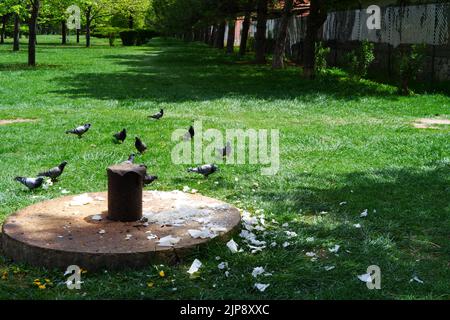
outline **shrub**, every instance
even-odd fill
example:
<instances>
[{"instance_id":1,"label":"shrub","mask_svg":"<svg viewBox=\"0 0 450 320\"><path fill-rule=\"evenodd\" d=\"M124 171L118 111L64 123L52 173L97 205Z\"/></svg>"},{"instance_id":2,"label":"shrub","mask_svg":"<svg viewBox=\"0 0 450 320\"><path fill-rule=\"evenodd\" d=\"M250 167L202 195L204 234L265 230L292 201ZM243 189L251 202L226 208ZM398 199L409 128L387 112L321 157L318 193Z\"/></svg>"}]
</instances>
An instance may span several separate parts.
<instances>
[{"instance_id":1,"label":"shrub","mask_svg":"<svg viewBox=\"0 0 450 320\"><path fill-rule=\"evenodd\" d=\"M349 72L352 77L358 80L366 76L368 68L375 58L373 51L374 51L374 44L364 40L358 48L358 49L354 50L347 55L346 59Z\"/></svg>"},{"instance_id":2,"label":"shrub","mask_svg":"<svg viewBox=\"0 0 450 320\"><path fill-rule=\"evenodd\" d=\"M121 39L124 46L132 46L136 45L137 39L137 31L133 30L123 30L125 31L121 31L120 34Z\"/></svg>"},{"instance_id":3,"label":"shrub","mask_svg":"<svg viewBox=\"0 0 450 320\"><path fill-rule=\"evenodd\" d=\"M128 46L139 45L137 46L145 44L155 36L157 35L156 31L152 29L138 29L136 30L125 30L120 32L120 36L122 40L123 45Z\"/></svg>"},{"instance_id":4,"label":"shrub","mask_svg":"<svg viewBox=\"0 0 450 320\"><path fill-rule=\"evenodd\" d=\"M328 47L324 47L323 43L321 42L316 42L315 47L315 70L316 74L323 74L327 67L327 62L326 58L327 56L330 52L330 48Z\"/></svg>"},{"instance_id":5,"label":"shrub","mask_svg":"<svg viewBox=\"0 0 450 320\"><path fill-rule=\"evenodd\" d=\"M403 50L401 51L398 65L399 67L400 82L399 87L399 92L404 95L409 95L411 92L409 88L409 85L411 81L416 79L418 74L422 71L426 55L426 47L425 43L420 45L412 45L410 50Z\"/></svg>"}]
</instances>

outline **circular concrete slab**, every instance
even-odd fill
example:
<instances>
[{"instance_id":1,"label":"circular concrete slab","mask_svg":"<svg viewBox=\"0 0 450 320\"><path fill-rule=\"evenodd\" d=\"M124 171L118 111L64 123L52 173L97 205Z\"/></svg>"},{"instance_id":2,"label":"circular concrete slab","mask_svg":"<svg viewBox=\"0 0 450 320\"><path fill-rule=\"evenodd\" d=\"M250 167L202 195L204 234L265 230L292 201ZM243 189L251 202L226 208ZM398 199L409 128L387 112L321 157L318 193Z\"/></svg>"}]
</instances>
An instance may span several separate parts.
<instances>
[{"instance_id":1,"label":"circular concrete slab","mask_svg":"<svg viewBox=\"0 0 450 320\"><path fill-rule=\"evenodd\" d=\"M145 191L143 195L143 209L144 221L134 222L115 222L107 219L107 192L64 197L39 203L26 208L10 216L3 225L3 250L5 255L16 261L49 268L66 268L70 265L76 265L89 270L102 269L140 268L156 263L177 263L191 250L217 237L227 239L230 233L240 224L240 214L237 208L218 200L195 194L189 194L178 191L169 192Z\"/></svg>"}]
</instances>

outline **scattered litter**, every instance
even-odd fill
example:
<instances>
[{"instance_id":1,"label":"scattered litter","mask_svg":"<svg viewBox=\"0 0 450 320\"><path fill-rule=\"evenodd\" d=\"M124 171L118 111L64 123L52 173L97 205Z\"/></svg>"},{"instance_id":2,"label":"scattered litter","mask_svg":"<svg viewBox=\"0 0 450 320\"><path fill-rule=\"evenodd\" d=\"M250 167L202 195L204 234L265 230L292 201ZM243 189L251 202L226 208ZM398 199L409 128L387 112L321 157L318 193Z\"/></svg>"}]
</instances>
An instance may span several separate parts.
<instances>
[{"instance_id":1,"label":"scattered litter","mask_svg":"<svg viewBox=\"0 0 450 320\"><path fill-rule=\"evenodd\" d=\"M127 234L125 238L125 240L129 240L133 237L132 236L131 234Z\"/></svg>"},{"instance_id":2,"label":"scattered litter","mask_svg":"<svg viewBox=\"0 0 450 320\"><path fill-rule=\"evenodd\" d=\"M102 216L98 214L99 215L95 215L91 217L91 220L97 221L101 221L102 220Z\"/></svg>"},{"instance_id":3,"label":"scattered litter","mask_svg":"<svg viewBox=\"0 0 450 320\"><path fill-rule=\"evenodd\" d=\"M225 273L224 273L226 277L229 277L229 271L225 271Z\"/></svg>"},{"instance_id":4,"label":"scattered litter","mask_svg":"<svg viewBox=\"0 0 450 320\"><path fill-rule=\"evenodd\" d=\"M53 185L53 183L51 179L47 178L44 182L42 186L43 189L46 190L51 186Z\"/></svg>"},{"instance_id":5,"label":"scattered litter","mask_svg":"<svg viewBox=\"0 0 450 320\"><path fill-rule=\"evenodd\" d=\"M218 266L219 269L222 270L226 268L228 269L228 263L226 262L221 262Z\"/></svg>"},{"instance_id":6,"label":"scattered litter","mask_svg":"<svg viewBox=\"0 0 450 320\"><path fill-rule=\"evenodd\" d=\"M184 186L182 191L185 192L189 192L190 191L190 187L186 186Z\"/></svg>"},{"instance_id":7,"label":"scattered litter","mask_svg":"<svg viewBox=\"0 0 450 320\"><path fill-rule=\"evenodd\" d=\"M277 245L277 243L275 242L273 242L269 245L272 247L278 246Z\"/></svg>"},{"instance_id":8,"label":"scattered litter","mask_svg":"<svg viewBox=\"0 0 450 320\"><path fill-rule=\"evenodd\" d=\"M226 244L228 248L229 248L232 253L234 253L238 252L238 246L236 242L232 239Z\"/></svg>"},{"instance_id":9,"label":"scattered litter","mask_svg":"<svg viewBox=\"0 0 450 320\"><path fill-rule=\"evenodd\" d=\"M102 229L97 232L100 234L105 234L106 232L106 231Z\"/></svg>"},{"instance_id":10,"label":"scattered litter","mask_svg":"<svg viewBox=\"0 0 450 320\"><path fill-rule=\"evenodd\" d=\"M157 239L158 237L150 231L145 232L149 234L147 237L148 241L149 240Z\"/></svg>"},{"instance_id":11,"label":"scattered litter","mask_svg":"<svg viewBox=\"0 0 450 320\"><path fill-rule=\"evenodd\" d=\"M326 211L322 211L318 213L321 215L324 215L329 213Z\"/></svg>"},{"instance_id":12,"label":"scattered litter","mask_svg":"<svg viewBox=\"0 0 450 320\"><path fill-rule=\"evenodd\" d=\"M326 271L330 271L336 268L334 267L336 266L333 266L329 265L331 266L325 266L324 268Z\"/></svg>"},{"instance_id":13,"label":"scattered litter","mask_svg":"<svg viewBox=\"0 0 450 320\"><path fill-rule=\"evenodd\" d=\"M168 235L168 236L161 238L160 238L159 242L159 246L172 246L178 243L181 239L178 237L173 237L172 235Z\"/></svg>"},{"instance_id":14,"label":"scattered litter","mask_svg":"<svg viewBox=\"0 0 450 320\"><path fill-rule=\"evenodd\" d=\"M269 284L254 283L256 284L254 285L256 289L257 289L261 292L263 292L271 285Z\"/></svg>"},{"instance_id":15,"label":"scattered litter","mask_svg":"<svg viewBox=\"0 0 450 320\"><path fill-rule=\"evenodd\" d=\"M345 201L339 203L340 206L345 205L348 203Z\"/></svg>"},{"instance_id":16,"label":"scattered litter","mask_svg":"<svg viewBox=\"0 0 450 320\"><path fill-rule=\"evenodd\" d=\"M425 282L423 281L422 280L417 277L419 276L415 276L408 282L412 282L414 281L419 283L422 284Z\"/></svg>"},{"instance_id":17,"label":"scattered litter","mask_svg":"<svg viewBox=\"0 0 450 320\"><path fill-rule=\"evenodd\" d=\"M315 238L313 237L309 237L305 239L307 240L305 241L310 242L314 242Z\"/></svg>"},{"instance_id":18,"label":"scattered litter","mask_svg":"<svg viewBox=\"0 0 450 320\"><path fill-rule=\"evenodd\" d=\"M357 278L363 282L367 282L365 283L372 282L372 279L370 274L368 273L366 274L358 275Z\"/></svg>"},{"instance_id":19,"label":"scattered litter","mask_svg":"<svg viewBox=\"0 0 450 320\"><path fill-rule=\"evenodd\" d=\"M287 247L291 244L289 242L285 242L281 245L285 248Z\"/></svg>"},{"instance_id":20,"label":"scattered litter","mask_svg":"<svg viewBox=\"0 0 450 320\"><path fill-rule=\"evenodd\" d=\"M361 224L357 223L358 224L354 224L352 225L356 228L361 228Z\"/></svg>"},{"instance_id":21,"label":"scattered litter","mask_svg":"<svg viewBox=\"0 0 450 320\"><path fill-rule=\"evenodd\" d=\"M292 231L285 231L285 232L289 239L290 238L297 237L297 233Z\"/></svg>"},{"instance_id":22,"label":"scattered litter","mask_svg":"<svg viewBox=\"0 0 450 320\"><path fill-rule=\"evenodd\" d=\"M336 245L332 248L327 249L329 250L329 252L333 253L337 253L339 251L340 247L340 245Z\"/></svg>"},{"instance_id":23,"label":"scattered litter","mask_svg":"<svg viewBox=\"0 0 450 320\"><path fill-rule=\"evenodd\" d=\"M316 253L312 252L306 252L306 254L305 255L309 257L315 257L316 255Z\"/></svg>"},{"instance_id":24,"label":"scattered litter","mask_svg":"<svg viewBox=\"0 0 450 320\"><path fill-rule=\"evenodd\" d=\"M200 268L202 265L202 263L197 259L195 259L192 264L189 270L187 271L191 276L198 272Z\"/></svg>"},{"instance_id":25,"label":"scattered litter","mask_svg":"<svg viewBox=\"0 0 450 320\"><path fill-rule=\"evenodd\" d=\"M361 219L363 217L367 217L368 213L368 209L365 209L360 215Z\"/></svg>"},{"instance_id":26,"label":"scattered litter","mask_svg":"<svg viewBox=\"0 0 450 320\"><path fill-rule=\"evenodd\" d=\"M290 225L288 223L284 223L283 225L282 223L282 227L287 227Z\"/></svg>"},{"instance_id":27,"label":"scattered litter","mask_svg":"<svg viewBox=\"0 0 450 320\"><path fill-rule=\"evenodd\" d=\"M255 267L252 272L252 276L255 278L259 275L263 274L265 271L263 267Z\"/></svg>"},{"instance_id":28,"label":"scattered litter","mask_svg":"<svg viewBox=\"0 0 450 320\"><path fill-rule=\"evenodd\" d=\"M253 254L261 251L267 247L265 246L261 246L261 247L249 245L250 250L251 248L251 253Z\"/></svg>"},{"instance_id":29,"label":"scattered litter","mask_svg":"<svg viewBox=\"0 0 450 320\"><path fill-rule=\"evenodd\" d=\"M68 204L71 206L82 206L88 204L94 200L87 194L83 194L73 198L71 202Z\"/></svg>"},{"instance_id":30,"label":"scattered litter","mask_svg":"<svg viewBox=\"0 0 450 320\"><path fill-rule=\"evenodd\" d=\"M97 201L105 201L106 199L105 198L100 196L96 196L94 199Z\"/></svg>"},{"instance_id":31,"label":"scattered litter","mask_svg":"<svg viewBox=\"0 0 450 320\"><path fill-rule=\"evenodd\" d=\"M199 230L195 229L189 229L188 232L191 237L195 239L199 238L204 239L211 238L211 239L216 237L217 235L211 232L210 230L206 229Z\"/></svg>"},{"instance_id":32,"label":"scattered litter","mask_svg":"<svg viewBox=\"0 0 450 320\"><path fill-rule=\"evenodd\" d=\"M195 194L199 191L196 189L192 189L191 192L191 194Z\"/></svg>"},{"instance_id":33,"label":"scattered litter","mask_svg":"<svg viewBox=\"0 0 450 320\"><path fill-rule=\"evenodd\" d=\"M220 256L216 256L215 258L216 260L220 260L222 258Z\"/></svg>"},{"instance_id":34,"label":"scattered litter","mask_svg":"<svg viewBox=\"0 0 450 320\"><path fill-rule=\"evenodd\" d=\"M62 190L61 191L62 194L67 194L71 192L65 189L64 189Z\"/></svg>"}]
</instances>

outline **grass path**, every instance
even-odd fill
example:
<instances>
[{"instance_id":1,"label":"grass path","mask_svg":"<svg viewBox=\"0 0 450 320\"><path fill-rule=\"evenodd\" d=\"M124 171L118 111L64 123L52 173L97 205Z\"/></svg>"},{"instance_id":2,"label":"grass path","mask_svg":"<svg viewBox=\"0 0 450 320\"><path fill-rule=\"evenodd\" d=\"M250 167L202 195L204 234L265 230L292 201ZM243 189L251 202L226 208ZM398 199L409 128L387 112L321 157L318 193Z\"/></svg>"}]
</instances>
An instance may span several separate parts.
<instances>
[{"instance_id":1,"label":"grass path","mask_svg":"<svg viewBox=\"0 0 450 320\"><path fill-rule=\"evenodd\" d=\"M223 299L227 298L314 299L362 299L375 298L408 299L450 299L449 127L438 129L415 129L411 124L415 119L439 116L449 118L450 94L422 94L410 97L398 97L393 87L368 81L352 82L336 71L314 81L301 80L297 67L274 72L270 68L245 64L202 45L155 39L146 47L108 47L104 41L95 39L91 49L69 45L61 48L56 37L39 37L38 68L32 71L25 66L26 52L12 53L9 46L0 46L0 119L31 118L36 122L0 125L0 222L17 210L36 202L61 196L61 189L68 189L74 194L106 189L105 167L127 157L134 147L130 138L123 146L111 143L111 135L126 126L131 136L140 135L151 149L142 159L160 178L150 189L168 190L181 189L186 185L198 189L200 193L225 200L251 212L263 208L267 221L276 220L264 237L268 243L275 241L278 245L257 254L246 252L233 255L220 243L212 243L179 266L152 266L140 271L85 273L82 291L70 291L58 283L64 280L61 272L13 264L0 256L0 298L61 298L90 299L96 298ZM186 174L184 165L171 164L170 154L173 144L169 139L174 129L188 127L192 120L202 120L204 128L280 129L281 169L278 175L268 178L259 174L260 165L224 166L219 174L205 180ZM62 161L68 160L67 170L59 183L48 190L29 193L12 180L15 175L33 175ZM369 290L355 276L365 273L368 265L379 265L382 272L382 290ZM256 266L263 266L274 275L257 281L272 284L264 293L254 290L251 272ZM92 123L92 130L81 140L66 136L64 130L86 122ZM191 280L186 272L195 257L205 264L200 278ZM149 122L145 117L164 107L167 114L161 122ZM50 280L55 284L42 291L32 284L35 278ZM280 245L288 239L283 230L295 231L298 235L286 249ZM216 267L220 261L227 261L230 268L228 278ZM314 263L304 254L309 251L315 251L321 257ZM336 244L341 246L338 256L327 250ZM370 215L362 220L358 215L366 208ZM409 282L415 274L425 283ZM163 279L157 274L162 268L166 275ZM324 266L336 266L332 271L325 271ZM286 229L279 226L286 221L290 224Z\"/></svg>"}]
</instances>

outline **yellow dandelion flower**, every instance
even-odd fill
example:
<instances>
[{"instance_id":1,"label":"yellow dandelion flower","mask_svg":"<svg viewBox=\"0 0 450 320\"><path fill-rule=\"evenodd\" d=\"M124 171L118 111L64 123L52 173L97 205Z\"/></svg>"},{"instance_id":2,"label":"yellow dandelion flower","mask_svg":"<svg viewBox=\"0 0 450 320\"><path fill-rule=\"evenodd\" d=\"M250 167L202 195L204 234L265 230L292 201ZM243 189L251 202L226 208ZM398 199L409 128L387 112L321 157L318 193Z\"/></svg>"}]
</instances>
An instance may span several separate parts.
<instances>
[{"instance_id":1,"label":"yellow dandelion flower","mask_svg":"<svg viewBox=\"0 0 450 320\"><path fill-rule=\"evenodd\" d=\"M40 282L40 279L35 279L34 282Z\"/></svg>"},{"instance_id":2,"label":"yellow dandelion flower","mask_svg":"<svg viewBox=\"0 0 450 320\"><path fill-rule=\"evenodd\" d=\"M41 289L46 289L46 286L44 285L39 285L38 288Z\"/></svg>"},{"instance_id":3,"label":"yellow dandelion flower","mask_svg":"<svg viewBox=\"0 0 450 320\"><path fill-rule=\"evenodd\" d=\"M47 283L51 283L51 280L49 279L45 279L46 284Z\"/></svg>"},{"instance_id":4,"label":"yellow dandelion flower","mask_svg":"<svg viewBox=\"0 0 450 320\"><path fill-rule=\"evenodd\" d=\"M165 273L162 269L159 273L160 278L161 277L165 277Z\"/></svg>"},{"instance_id":5,"label":"yellow dandelion flower","mask_svg":"<svg viewBox=\"0 0 450 320\"><path fill-rule=\"evenodd\" d=\"M87 270L82 268L81 269L81 273L83 274L87 273Z\"/></svg>"},{"instance_id":6,"label":"yellow dandelion flower","mask_svg":"<svg viewBox=\"0 0 450 320\"><path fill-rule=\"evenodd\" d=\"M152 288L154 285L154 283L152 282L148 282L147 285L148 288Z\"/></svg>"}]
</instances>

